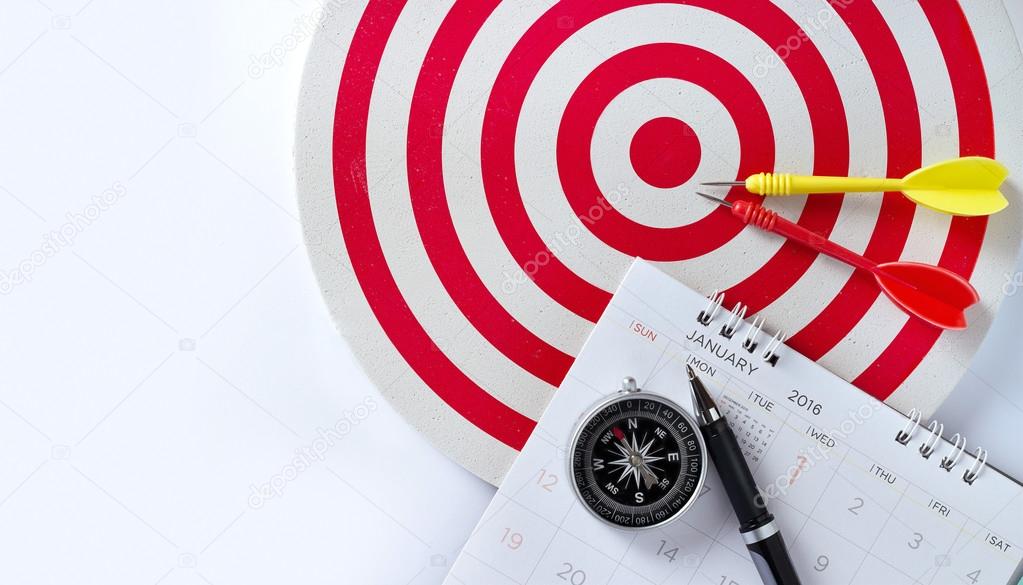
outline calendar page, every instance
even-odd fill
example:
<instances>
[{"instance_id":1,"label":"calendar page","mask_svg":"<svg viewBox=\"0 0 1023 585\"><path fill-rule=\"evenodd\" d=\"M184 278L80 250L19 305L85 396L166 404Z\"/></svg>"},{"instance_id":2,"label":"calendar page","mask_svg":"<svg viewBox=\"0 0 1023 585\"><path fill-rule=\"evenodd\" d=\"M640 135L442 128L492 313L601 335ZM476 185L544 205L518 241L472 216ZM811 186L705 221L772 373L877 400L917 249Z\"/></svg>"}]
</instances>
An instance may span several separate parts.
<instances>
[{"instance_id":1,"label":"calendar page","mask_svg":"<svg viewBox=\"0 0 1023 585\"><path fill-rule=\"evenodd\" d=\"M705 383L735 432L768 505L777 519L803 583L885 585L919 584L1006 584L1020 564L1023 541L1023 487L986 465L971 484L963 477L976 463L970 447L948 471L939 464L957 451L949 441L932 438L936 449L925 459L919 449L931 435L925 424L913 429L904 444L895 439L909 420L782 344L774 362L763 360L763 351L774 332L767 323L751 353L742 342L754 332L745 320L730 338L720 333L731 312L722 308L706 326L697 320L709 301L643 261L636 261L454 565L445 584L486 585L534 584L607 585L681 584L755 585L761 582L739 534L738 525L712 465L694 506L672 523L640 530L616 528L599 520L585 508L572 488L568 454L574 430L592 406L616 392L623 377L635 377L640 387L691 408L685 365L693 366Z\"/></svg>"}]
</instances>

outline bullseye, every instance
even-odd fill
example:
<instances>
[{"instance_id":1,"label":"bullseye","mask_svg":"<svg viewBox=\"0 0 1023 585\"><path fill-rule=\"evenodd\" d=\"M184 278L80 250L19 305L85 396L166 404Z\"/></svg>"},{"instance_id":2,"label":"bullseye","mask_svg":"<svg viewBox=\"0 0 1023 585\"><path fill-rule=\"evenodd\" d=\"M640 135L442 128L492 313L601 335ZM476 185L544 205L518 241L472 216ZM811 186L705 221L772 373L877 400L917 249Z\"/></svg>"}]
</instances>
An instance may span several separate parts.
<instances>
[{"instance_id":1,"label":"bullseye","mask_svg":"<svg viewBox=\"0 0 1023 585\"><path fill-rule=\"evenodd\" d=\"M649 121L639 128L633 137L630 148L630 157L634 170L643 181L654 187L668 189L680 186L687 182L697 170L702 154L699 140L694 130L682 120L669 117L659 117Z\"/></svg>"},{"instance_id":2,"label":"bullseye","mask_svg":"<svg viewBox=\"0 0 1023 585\"><path fill-rule=\"evenodd\" d=\"M587 228L607 245L629 255L659 261L680 261L701 256L724 245L742 231L742 227L725 214L712 213L693 223L665 229L655 228L635 222L607 203L594 175L593 164L589 157L595 125L610 102L629 87L657 78L674 78L702 87L721 103L735 122L741 147L738 163L738 174L743 175L747 169L773 167L775 154L774 133L766 106L751 83L733 66L718 56L697 47L671 43L658 43L635 47L616 54L593 70L580 84L566 106L559 133L556 153L565 194L574 212L584 218L594 205L606 209L599 222L592 222ZM739 197L754 198L749 193Z\"/></svg>"}]
</instances>

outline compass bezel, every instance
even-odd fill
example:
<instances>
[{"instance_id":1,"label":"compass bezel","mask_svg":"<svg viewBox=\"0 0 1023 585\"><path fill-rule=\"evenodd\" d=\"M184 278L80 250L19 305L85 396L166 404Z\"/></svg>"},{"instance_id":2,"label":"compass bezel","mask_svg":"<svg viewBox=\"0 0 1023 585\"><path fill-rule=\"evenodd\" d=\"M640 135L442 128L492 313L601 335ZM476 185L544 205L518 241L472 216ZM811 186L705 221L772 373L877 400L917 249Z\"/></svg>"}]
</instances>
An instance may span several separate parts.
<instances>
[{"instance_id":1,"label":"compass bezel","mask_svg":"<svg viewBox=\"0 0 1023 585\"><path fill-rule=\"evenodd\" d=\"M698 424L692 415L673 400L662 395L637 388L633 391L621 390L610 396L597 402L580 417L573 432L566 458L566 465L574 493L588 513L605 524L624 531L646 530L663 526L672 522L687 512L699 498L706 480L709 460L704 438ZM662 520L641 526L626 526L616 523L601 515L585 502L576 478L573 462L575 450L584 429L594 416L612 404L635 399L647 399L659 402L673 409L692 427L699 450L700 472L692 497L678 510Z\"/></svg>"}]
</instances>

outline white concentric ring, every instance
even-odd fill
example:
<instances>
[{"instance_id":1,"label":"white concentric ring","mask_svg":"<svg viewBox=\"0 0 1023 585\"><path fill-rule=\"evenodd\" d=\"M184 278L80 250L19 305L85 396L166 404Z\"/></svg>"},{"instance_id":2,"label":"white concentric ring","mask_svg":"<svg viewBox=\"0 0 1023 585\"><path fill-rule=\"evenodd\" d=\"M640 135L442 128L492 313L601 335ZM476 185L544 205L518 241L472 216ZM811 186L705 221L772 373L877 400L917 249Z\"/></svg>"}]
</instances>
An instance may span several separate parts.
<instances>
[{"instance_id":1,"label":"white concentric ring","mask_svg":"<svg viewBox=\"0 0 1023 585\"><path fill-rule=\"evenodd\" d=\"M548 59L532 84L523 107L519 127L531 129L517 133L516 162L520 177L529 176L531 181L519 183L527 211L535 226L551 223L564 226L578 221L563 192L554 155L558 130L565 106L583 79L608 58L634 47L667 42L690 45L717 54L745 75L762 97L775 129L775 144L779 159L802 159L807 165L807 151L799 147L810 139L809 118L794 81L784 70L787 79L759 80L751 74L756 64L751 56L753 51L768 48L756 35L733 21L715 13L691 6L656 4L625 9L597 20L578 30ZM572 271L605 290L613 290L632 259L610 247L587 230L580 236L578 244L559 257ZM709 283L691 279L692 275L706 274L719 278L723 264L711 254L686 261L687 282L697 289ZM734 281L742 280L760 265L752 262L734 266ZM688 199L684 204L695 209L706 209L706 202ZM669 104L679 112L687 112L685 104L673 99ZM540 232L547 242L553 236ZM722 36L732 40L722 44ZM711 142L703 148L716 148ZM701 263L706 263L708 269L701 269ZM802 201L792 201L799 207Z\"/></svg>"},{"instance_id":2,"label":"white concentric ring","mask_svg":"<svg viewBox=\"0 0 1023 585\"><path fill-rule=\"evenodd\" d=\"M330 154L334 116L340 73L353 28L373 24L359 21L367 2L356 0L326 14L322 32L317 32L304 81L297 156L303 221L310 250L328 304L353 348L391 402L442 449L490 481L498 481L515 451L473 425L413 373L380 325L380 308L370 309L372 292L361 290L339 231L336 198ZM410 203L406 161L409 102L426 52L454 1L407 4L390 36L373 88L368 127L366 164L374 226L403 301L446 357L486 392L534 419L551 395L552 388L501 354L454 304L423 248L422 231L431 228L416 223ZM727 19L693 7L662 4L626 9L579 29L547 62L531 86L518 124L517 174L529 215L547 241L574 217L558 182L553 144L569 95L597 64L648 36L652 42L680 42L704 47L739 68L762 96L776 133L776 169L807 173L814 165L806 104L785 64L757 77L757 54L773 51L752 33ZM513 294L503 291L506 267L523 276L497 231L480 180L480 136L483 114L498 72L518 38L555 2L535 3L499 3L473 42L456 76L443 131L443 170L447 200L459 241L487 290L524 328L566 354L575 354L590 324L557 303L526 277ZM814 13L795 0L774 2L802 25L836 79L850 127L851 172L882 175L886 170L885 127L876 86L857 42L839 19L819 29L808 24ZM940 127L956 115L948 78L934 34L918 4L879 7L903 50L923 112L924 157L957 155L956 126ZM1009 65L1020 61L1015 43L998 22L1005 15L999 6L965 6L991 77L997 128L1019 127L1022 115L1010 99L1023 85ZM892 398L897 404L903 396L930 411L929 392L951 387L990 322L990 312L971 313L971 331L944 336ZM764 311L771 329L800 330L845 284L848 269L821 257L797 283ZM823 361L837 373L851 379L887 349L906 318L881 297L871 311ZM741 257L760 253L771 237L748 230L721 249L686 263L667 263L663 267L697 290L742 280L758 265ZM1002 271L1012 264L1020 237L1018 212L994 220L972 280L989 308L997 305ZM604 290L613 290L629 259L584 230L579 237L578 256L558 255L569 268ZM880 199L866 195L854 207L847 198L831 238L862 251L876 221ZM915 219L904 257L934 261L949 228L920 218ZM621 105L613 104L597 127L636 126L641 117L628 117L630 96L623 93ZM607 150L593 149L600 173L624 173L623 143ZM998 135L999 156L1018 172L1023 152L1001 129ZM801 211L803 198L768 201L768 205L793 218ZM657 81L641 84L658 93L670 85ZM547 213L551 227L545 227L536 210ZM641 220L651 212L629 207ZM602 186L613 178L597 174ZM698 169L697 176L720 169Z\"/></svg>"},{"instance_id":3,"label":"white concentric ring","mask_svg":"<svg viewBox=\"0 0 1023 585\"><path fill-rule=\"evenodd\" d=\"M532 418L538 418L554 389L514 363L499 351L475 328L446 291L427 253L412 208L406 153L411 102L418 76L412 74L421 68L429 44L418 38L417 27L437 28L447 13L431 3L413 3L403 12L385 51L374 88L367 141L367 180L373 195L371 200L374 216L387 219L377 224L377 232L388 265L407 304L438 347L457 367L501 402ZM463 200L457 183L447 189L449 207L459 208ZM462 175L471 172L471 167L463 161L450 166L460 170ZM464 246L473 244L471 240L463 240Z\"/></svg>"},{"instance_id":4,"label":"white concentric ring","mask_svg":"<svg viewBox=\"0 0 1023 585\"><path fill-rule=\"evenodd\" d=\"M596 124L591 150L591 159L604 163L593 165L595 178L603 193L613 193L623 185L622 196L611 202L622 215L642 225L659 228L668 228L689 224L706 216L714 207L693 198L700 182L735 176L739 152L739 139L734 123L723 105L706 90L688 82L674 79L656 78L629 88L611 101ZM633 139L642 126L651 120L664 117L680 120L692 129L700 145L700 157L694 174L681 185L669 188L660 188L646 183L633 166L630 153Z\"/></svg>"}]
</instances>

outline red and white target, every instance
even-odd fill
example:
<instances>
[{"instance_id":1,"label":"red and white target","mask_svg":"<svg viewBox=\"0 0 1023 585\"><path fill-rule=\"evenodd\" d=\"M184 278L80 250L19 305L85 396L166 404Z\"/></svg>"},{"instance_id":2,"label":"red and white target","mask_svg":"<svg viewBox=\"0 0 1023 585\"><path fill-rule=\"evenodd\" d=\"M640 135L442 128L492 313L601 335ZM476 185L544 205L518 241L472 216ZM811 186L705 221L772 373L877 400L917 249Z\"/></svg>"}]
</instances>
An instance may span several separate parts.
<instances>
[{"instance_id":1,"label":"red and white target","mask_svg":"<svg viewBox=\"0 0 1023 585\"><path fill-rule=\"evenodd\" d=\"M917 207L898 194L771 199L769 205L794 220L878 261L904 259L936 263L968 276L984 298L965 332L945 333L903 314L882 296L871 278L770 235L743 228L725 212L692 195L696 184L774 170L806 174L900 176L926 163L964 155L996 156L1017 174L1022 168L1018 96L1023 94L1020 53L998 2L830 0L542 1L451 0L327 2L307 66L299 115L297 162L303 220L314 265L338 325L372 378L407 419L464 466L494 483L504 475L635 255L653 261L697 291L725 290L729 304L740 301L792 336L789 345L894 406L932 410L956 383L991 322L1020 243L1020 199L1011 183L1009 210L989 218L952 218Z\"/></svg>"}]
</instances>

